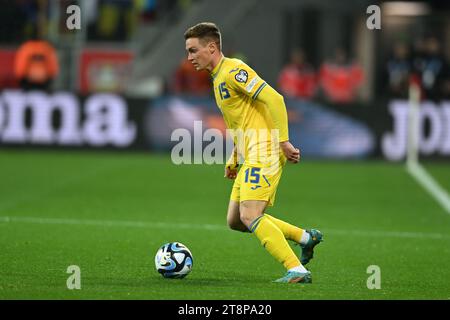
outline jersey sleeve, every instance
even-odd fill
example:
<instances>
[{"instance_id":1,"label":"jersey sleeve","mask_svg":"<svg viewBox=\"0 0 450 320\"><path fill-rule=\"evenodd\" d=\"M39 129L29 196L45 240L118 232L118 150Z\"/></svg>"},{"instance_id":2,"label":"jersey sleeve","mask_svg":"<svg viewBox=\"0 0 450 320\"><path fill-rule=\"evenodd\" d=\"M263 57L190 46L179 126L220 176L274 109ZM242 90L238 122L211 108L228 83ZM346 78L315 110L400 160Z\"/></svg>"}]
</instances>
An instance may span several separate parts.
<instances>
[{"instance_id":1,"label":"jersey sleeve","mask_svg":"<svg viewBox=\"0 0 450 320\"><path fill-rule=\"evenodd\" d=\"M258 76L256 72L245 64L241 64L236 67L229 72L226 78L227 85L236 91L240 92L250 97L254 100L256 99L263 88L267 85L265 81Z\"/></svg>"},{"instance_id":2,"label":"jersey sleeve","mask_svg":"<svg viewBox=\"0 0 450 320\"><path fill-rule=\"evenodd\" d=\"M230 71L227 77L227 83L232 89L245 94L255 100L257 99L265 104L269 111L275 126L275 128L279 129L280 137L279 135L280 142L287 141L289 140L288 129L288 120L286 108L283 97L275 90L271 87L262 79L258 76L256 72L245 64L241 64Z\"/></svg>"},{"instance_id":3,"label":"jersey sleeve","mask_svg":"<svg viewBox=\"0 0 450 320\"><path fill-rule=\"evenodd\" d=\"M274 125L279 131L279 142L289 141L288 126L288 119L286 107L283 97L274 89L270 86L266 84L266 89L262 93L258 95L258 100L264 103L267 107L269 111L273 121Z\"/></svg>"}]
</instances>

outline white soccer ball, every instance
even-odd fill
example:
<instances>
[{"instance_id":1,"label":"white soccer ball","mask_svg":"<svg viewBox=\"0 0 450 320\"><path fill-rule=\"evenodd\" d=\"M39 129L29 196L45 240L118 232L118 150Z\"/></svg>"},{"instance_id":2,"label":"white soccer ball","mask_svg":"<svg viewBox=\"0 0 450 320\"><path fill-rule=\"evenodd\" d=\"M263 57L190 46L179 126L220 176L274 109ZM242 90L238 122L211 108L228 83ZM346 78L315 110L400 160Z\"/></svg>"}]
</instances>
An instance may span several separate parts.
<instances>
[{"instance_id":1,"label":"white soccer ball","mask_svg":"<svg viewBox=\"0 0 450 320\"><path fill-rule=\"evenodd\" d=\"M167 243L160 247L156 254L155 259L155 265L156 269L163 277L168 278L183 278L191 272L193 264L193 257L191 252L186 246L179 242L171 242Z\"/></svg>"}]
</instances>

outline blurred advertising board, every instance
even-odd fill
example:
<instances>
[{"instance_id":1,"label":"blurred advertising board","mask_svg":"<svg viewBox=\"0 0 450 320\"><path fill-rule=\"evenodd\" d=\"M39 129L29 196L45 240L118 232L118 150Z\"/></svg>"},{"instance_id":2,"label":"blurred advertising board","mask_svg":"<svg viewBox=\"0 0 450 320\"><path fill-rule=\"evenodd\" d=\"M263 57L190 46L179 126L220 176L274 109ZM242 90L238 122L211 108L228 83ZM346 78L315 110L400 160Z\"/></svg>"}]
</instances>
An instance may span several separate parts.
<instances>
[{"instance_id":1,"label":"blurred advertising board","mask_svg":"<svg viewBox=\"0 0 450 320\"><path fill-rule=\"evenodd\" d=\"M363 122L341 114L333 110L327 109L318 104L286 99L289 122L289 133L291 142L300 147L303 156L318 158L341 158L345 159L358 158L363 158L371 156L375 150L376 138L367 124ZM194 121L202 121L202 130L216 128L225 133L226 128L220 112L216 106L214 100L209 98L201 98L169 96L155 100L151 110L146 114L145 131L150 145L158 149L170 149L171 133L178 128L184 128L188 130L195 136Z\"/></svg>"},{"instance_id":2,"label":"blurred advertising board","mask_svg":"<svg viewBox=\"0 0 450 320\"><path fill-rule=\"evenodd\" d=\"M450 101L444 101L439 102L427 101L421 102L418 113L418 129L417 134L419 155L427 157L431 156L450 159ZM409 120L409 101L405 100L391 100L388 105L388 109L390 117L390 128L380 136L380 143L382 154L386 159L395 161L404 159L407 152L407 147Z\"/></svg>"},{"instance_id":3,"label":"blurred advertising board","mask_svg":"<svg viewBox=\"0 0 450 320\"><path fill-rule=\"evenodd\" d=\"M215 141L206 134L209 128L221 133L226 143L226 126L213 98L207 97L165 96L154 100L129 98L113 93L96 93L89 95L80 95L65 91L46 93L38 91L5 90L0 92L0 147L16 146L35 147L97 149L171 151L180 141L173 137L177 129L189 133L193 140L200 139L200 147L196 151L201 152ZM360 106L332 106L327 104L285 99L288 112L290 141L301 149L303 158L360 159L380 157L393 161L400 161L405 158L406 152L409 101L399 100L390 100L386 105ZM419 150L421 155L427 157L449 159L450 153L450 100L439 103L426 101L421 104L419 115Z\"/></svg>"},{"instance_id":4,"label":"blurred advertising board","mask_svg":"<svg viewBox=\"0 0 450 320\"><path fill-rule=\"evenodd\" d=\"M141 101L126 100L122 96L108 93L100 93L87 96L81 96L68 92L57 92L50 94L39 91L26 92L19 90L6 90L0 93L0 146L36 146L88 148L115 148L122 149L136 147L138 139L138 127L137 120L140 116L138 111L144 109L138 107ZM130 103L134 104L136 108L129 108Z\"/></svg>"}]
</instances>

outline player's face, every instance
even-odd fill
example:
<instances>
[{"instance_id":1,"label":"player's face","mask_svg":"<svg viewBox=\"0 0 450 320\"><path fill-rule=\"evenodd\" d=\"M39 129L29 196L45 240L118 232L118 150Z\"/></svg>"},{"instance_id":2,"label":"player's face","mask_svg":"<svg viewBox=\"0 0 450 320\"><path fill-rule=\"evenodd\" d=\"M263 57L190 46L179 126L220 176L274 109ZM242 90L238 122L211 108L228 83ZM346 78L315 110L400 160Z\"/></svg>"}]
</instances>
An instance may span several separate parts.
<instances>
[{"instance_id":1,"label":"player's face","mask_svg":"<svg viewBox=\"0 0 450 320\"><path fill-rule=\"evenodd\" d=\"M208 68L211 63L212 59L212 55L207 45L203 45L198 38L190 38L186 40L186 49L188 56L188 60L193 64L197 71L203 70Z\"/></svg>"}]
</instances>

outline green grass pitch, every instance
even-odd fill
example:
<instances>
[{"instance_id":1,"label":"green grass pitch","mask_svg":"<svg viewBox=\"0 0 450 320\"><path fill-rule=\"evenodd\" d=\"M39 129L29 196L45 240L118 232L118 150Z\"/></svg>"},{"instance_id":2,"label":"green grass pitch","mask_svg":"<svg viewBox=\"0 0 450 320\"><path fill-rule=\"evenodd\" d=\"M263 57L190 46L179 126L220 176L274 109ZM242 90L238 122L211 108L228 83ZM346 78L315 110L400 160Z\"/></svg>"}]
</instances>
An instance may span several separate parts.
<instances>
[{"instance_id":1,"label":"green grass pitch","mask_svg":"<svg viewBox=\"0 0 450 320\"><path fill-rule=\"evenodd\" d=\"M278 191L276 206L267 211L275 216L303 227L314 227L323 230L325 241L317 247L314 258L308 266L313 274L313 285L284 285L270 282L284 274L284 268L268 255L254 236L229 230L226 226L226 211L232 182L223 179L223 165L172 165L169 155L154 155L141 153L51 152L1 150L0 158L0 299L299 299L450 299L450 216L407 173L402 164L390 164L382 161L360 162L322 162L305 160L299 164L286 166ZM180 241L190 248L194 257L193 272L183 280L165 280L154 269L154 256L159 246L170 241ZM446 190L450 190L450 165L442 163L426 163L428 170ZM67 268L72 264L81 268L81 290L67 290ZM381 271L381 289L368 290L367 284L369 265L378 265Z\"/></svg>"}]
</instances>

